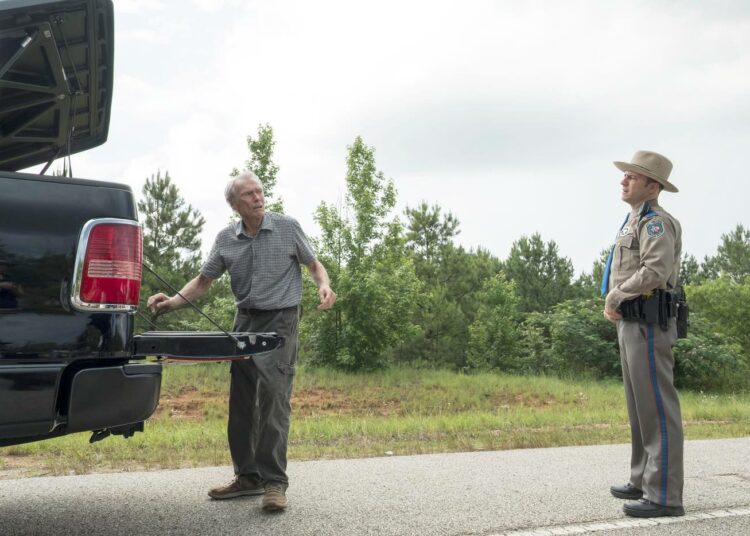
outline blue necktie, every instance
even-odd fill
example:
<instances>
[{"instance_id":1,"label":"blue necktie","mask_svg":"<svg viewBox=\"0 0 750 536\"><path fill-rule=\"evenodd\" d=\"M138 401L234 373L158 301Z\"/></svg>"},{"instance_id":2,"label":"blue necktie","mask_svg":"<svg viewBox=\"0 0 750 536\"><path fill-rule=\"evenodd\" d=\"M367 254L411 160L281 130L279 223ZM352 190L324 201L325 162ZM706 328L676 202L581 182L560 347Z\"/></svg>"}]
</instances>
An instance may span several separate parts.
<instances>
[{"instance_id":1,"label":"blue necktie","mask_svg":"<svg viewBox=\"0 0 750 536\"><path fill-rule=\"evenodd\" d=\"M615 245L613 244L608 257L605 267L600 288L602 297L606 295L608 290L609 280ZM625 219L623 223L620 228L620 232L623 229L628 221L630 214L627 214Z\"/></svg>"}]
</instances>

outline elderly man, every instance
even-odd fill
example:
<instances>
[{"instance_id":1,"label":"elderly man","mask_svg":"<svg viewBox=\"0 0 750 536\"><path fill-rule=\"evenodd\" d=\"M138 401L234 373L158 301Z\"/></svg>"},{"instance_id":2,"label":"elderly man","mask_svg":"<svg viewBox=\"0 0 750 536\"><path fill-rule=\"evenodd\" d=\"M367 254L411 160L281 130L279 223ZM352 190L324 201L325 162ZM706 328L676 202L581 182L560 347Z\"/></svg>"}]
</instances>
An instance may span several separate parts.
<instances>
[{"instance_id":1,"label":"elderly man","mask_svg":"<svg viewBox=\"0 0 750 536\"><path fill-rule=\"evenodd\" d=\"M674 301L671 291L677 283L681 246L681 225L657 203L660 191L678 192L677 188L668 180L673 164L661 154L638 150L630 163L614 162L615 166L625 172L622 181L622 199L632 207L619 232L606 266L602 284L602 294L606 294L604 316L617 325L626 399L631 429L632 454L630 480L626 485L610 487L611 494L618 498L636 500L623 506L626 515L639 517L684 516L682 503L683 481L683 433L679 398L673 383L674 361L671 348L677 337Z\"/></svg>"},{"instance_id":2,"label":"elderly man","mask_svg":"<svg viewBox=\"0 0 750 536\"><path fill-rule=\"evenodd\" d=\"M235 477L229 484L209 490L209 496L215 499L226 499L248 495L263 495L262 508L267 511L281 510L287 507L286 489L289 481L286 473L288 436L291 409L290 400L297 353L298 309L302 293L301 263L306 266L319 289L320 309L330 309L336 301L336 294L332 291L326 269L316 258L307 238L296 220L290 217L266 211L262 184L256 175L246 171L230 181L225 190L226 201L242 219L229 225L218 234L208 257L197 276L185 285L180 294L192 301L206 292L214 280L228 270L237 309L233 331L250 332L276 332L286 338L284 348L251 359L232 362L229 402L228 439ZM188 304L181 298L159 293L149 298L148 306L153 313L164 313Z\"/></svg>"}]
</instances>

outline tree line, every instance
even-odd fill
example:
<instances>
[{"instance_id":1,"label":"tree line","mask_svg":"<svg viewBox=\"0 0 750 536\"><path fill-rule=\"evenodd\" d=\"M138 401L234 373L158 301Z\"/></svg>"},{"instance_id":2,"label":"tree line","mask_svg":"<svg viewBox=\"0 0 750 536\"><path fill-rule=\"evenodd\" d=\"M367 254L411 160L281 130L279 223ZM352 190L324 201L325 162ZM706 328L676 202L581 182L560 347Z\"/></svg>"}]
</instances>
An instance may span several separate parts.
<instances>
[{"instance_id":1,"label":"tree line","mask_svg":"<svg viewBox=\"0 0 750 536\"><path fill-rule=\"evenodd\" d=\"M520 236L503 260L483 248L469 249L455 243L461 224L453 214L426 200L395 215L397 192L393 181L376 168L375 151L358 136L346 151L346 196L336 205L322 200L313 215L322 232L312 239L319 259L326 266L339 299L333 311L317 311L317 292L311 280L306 278L301 317L301 359L308 364L360 371L380 369L394 364L446 368L462 372L480 371L619 379L621 373L615 328L602 317L603 299L599 294L599 286L609 248L603 250L588 271L576 277L571 260L561 254L555 241L546 241L538 234ZM700 260L684 253L679 278L685 286L691 309L690 335L675 344L675 380L679 387L716 391L746 390L750 385L750 306L750 231L740 225L722 236L715 255ZM168 172L158 172L146 180L138 206L144 230L144 261L176 289L197 273L201 262L200 234L205 221L198 211L184 201ZM243 167L256 173L263 183L269 210L283 212L283 201L274 194L279 167L273 161L275 142L271 125L259 125L256 136L247 136L249 156ZM227 278L223 276L200 302L201 307L225 329L231 328L235 310ZM157 329L212 330L216 327L192 310L157 319ZM146 272L141 293L143 299L165 286ZM137 318L137 329L153 329L147 317ZM240 173L236 167L228 175Z\"/></svg>"}]
</instances>

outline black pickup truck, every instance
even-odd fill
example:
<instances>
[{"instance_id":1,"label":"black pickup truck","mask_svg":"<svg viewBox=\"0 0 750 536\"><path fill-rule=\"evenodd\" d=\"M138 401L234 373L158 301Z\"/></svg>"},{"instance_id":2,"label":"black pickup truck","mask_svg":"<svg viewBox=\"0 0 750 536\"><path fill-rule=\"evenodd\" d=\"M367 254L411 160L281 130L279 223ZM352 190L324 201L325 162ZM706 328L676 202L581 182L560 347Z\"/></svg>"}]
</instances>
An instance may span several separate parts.
<instances>
[{"instance_id":1,"label":"black pickup truck","mask_svg":"<svg viewBox=\"0 0 750 536\"><path fill-rule=\"evenodd\" d=\"M156 332L134 335L134 314L138 306L142 272L142 236L132 190L124 184L16 172L37 165L48 167L53 160L100 145L107 139L113 88L113 9L111 0L0 0L0 446L40 440L75 432L93 431L92 439L112 434L132 435L155 410L159 398L162 364L143 359L152 355L194 358L237 358L269 350L284 343L273 334L172 333Z\"/></svg>"}]
</instances>

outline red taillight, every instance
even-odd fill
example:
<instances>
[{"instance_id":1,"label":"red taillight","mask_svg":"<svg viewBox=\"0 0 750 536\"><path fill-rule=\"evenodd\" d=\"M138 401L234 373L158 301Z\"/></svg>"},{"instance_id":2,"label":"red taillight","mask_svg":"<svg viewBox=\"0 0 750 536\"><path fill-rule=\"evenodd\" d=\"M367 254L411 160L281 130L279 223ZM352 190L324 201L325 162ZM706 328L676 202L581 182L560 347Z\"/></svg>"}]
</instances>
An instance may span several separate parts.
<instances>
[{"instance_id":1,"label":"red taillight","mask_svg":"<svg viewBox=\"0 0 750 536\"><path fill-rule=\"evenodd\" d=\"M142 246L141 229L136 225L113 223L103 223L93 227L88 238L83 266L80 290L80 301L89 304L138 305L142 267Z\"/></svg>"}]
</instances>

